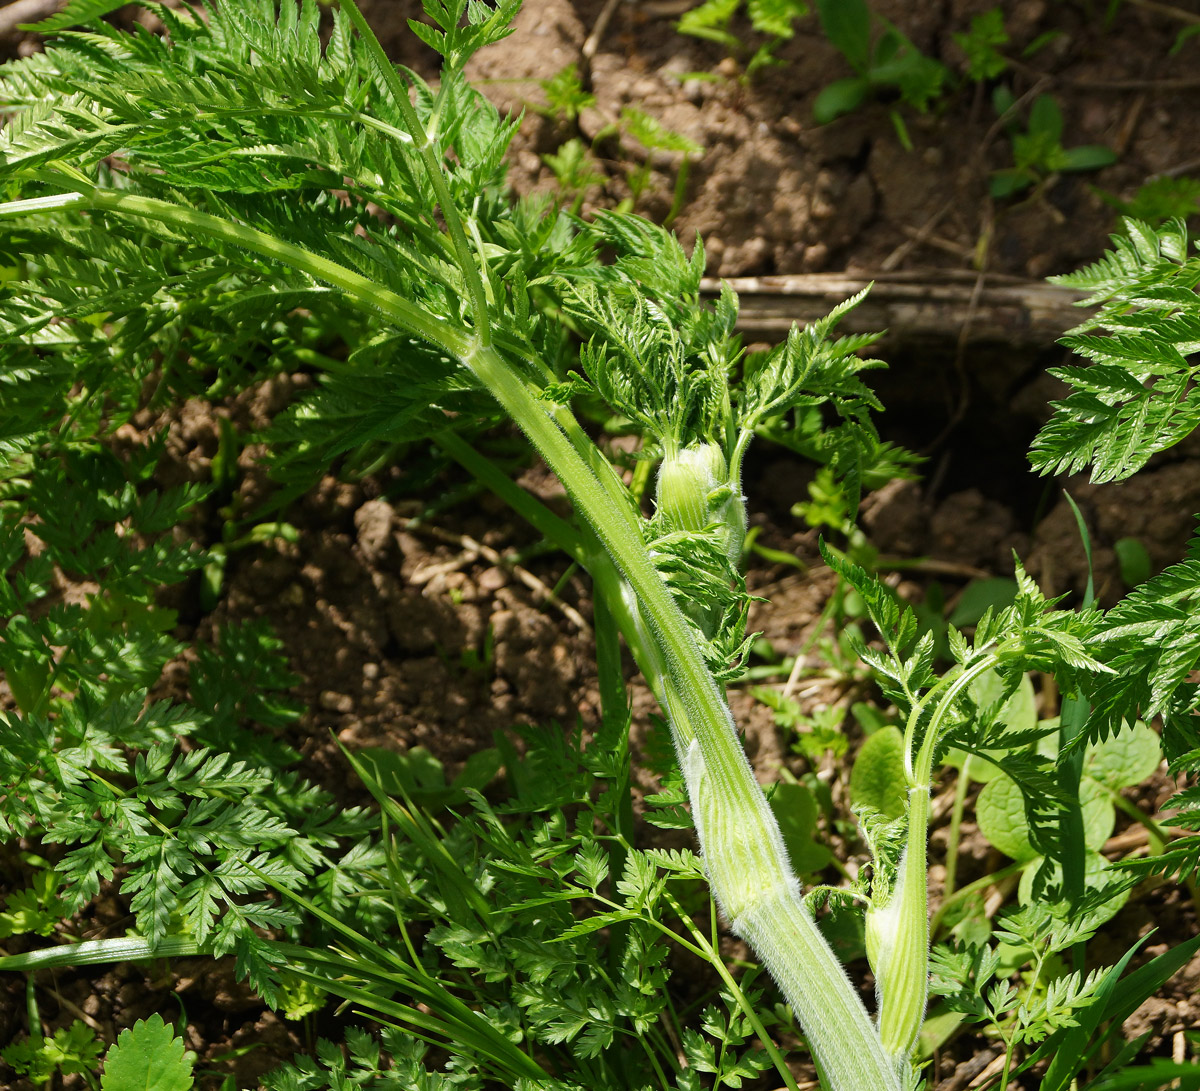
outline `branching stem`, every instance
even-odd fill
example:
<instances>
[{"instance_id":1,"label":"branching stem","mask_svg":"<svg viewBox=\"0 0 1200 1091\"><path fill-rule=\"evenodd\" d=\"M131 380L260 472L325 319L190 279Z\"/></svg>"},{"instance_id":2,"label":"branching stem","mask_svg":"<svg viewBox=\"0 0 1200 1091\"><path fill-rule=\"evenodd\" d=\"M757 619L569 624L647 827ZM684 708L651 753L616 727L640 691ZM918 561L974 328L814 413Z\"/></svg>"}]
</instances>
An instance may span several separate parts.
<instances>
[{"instance_id":1,"label":"branching stem","mask_svg":"<svg viewBox=\"0 0 1200 1091\"><path fill-rule=\"evenodd\" d=\"M0 205L0 218L60 209L91 210L145 218L198 237L240 247L329 283L359 305L381 313L394 325L437 346L463 362L521 428L564 485L574 505L604 548L592 570L667 712L688 777L689 789L714 893L738 933L752 943L796 1011L813 1050L834 1091L899 1091L899 1076L850 981L804 905L778 827L741 746L723 694L706 665L686 618L655 568L643 541L638 519L611 466L589 442L594 457L587 459L565 429L579 428L568 411L545 402L491 345L481 284L477 315L484 323L470 334L341 264L251 227L173 203L128 193L96 189ZM463 249L464 277L471 254ZM431 176L442 169L436 162L429 164Z\"/></svg>"}]
</instances>

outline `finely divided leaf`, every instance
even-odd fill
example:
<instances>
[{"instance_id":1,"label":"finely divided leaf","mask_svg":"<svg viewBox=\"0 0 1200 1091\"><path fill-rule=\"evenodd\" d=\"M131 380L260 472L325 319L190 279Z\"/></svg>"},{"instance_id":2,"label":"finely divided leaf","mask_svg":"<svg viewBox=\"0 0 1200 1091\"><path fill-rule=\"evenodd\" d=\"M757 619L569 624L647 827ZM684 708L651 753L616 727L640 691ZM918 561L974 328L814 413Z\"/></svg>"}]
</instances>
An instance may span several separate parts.
<instances>
[{"instance_id":1,"label":"finely divided leaf","mask_svg":"<svg viewBox=\"0 0 1200 1091\"><path fill-rule=\"evenodd\" d=\"M124 6L128 0L72 0L58 13L33 24L19 24L18 29L27 33L46 35L75 26L94 21L115 11Z\"/></svg>"},{"instance_id":2,"label":"finely divided leaf","mask_svg":"<svg viewBox=\"0 0 1200 1091\"><path fill-rule=\"evenodd\" d=\"M1075 473L1090 465L1094 482L1122 480L1141 468L1153 454L1174 445L1200 425L1200 394L1194 382L1198 367L1190 358L1200 349L1200 299L1194 290L1200 281L1200 259L1188 253L1187 228L1180 220L1156 230L1134 220L1125 220L1128 237L1113 237L1113 250L1100 261L1072 275L1052 279L1061 284L1092 292L1085 304L1103 303L1097 314L1062 338L1062 343L1093 363L1089 367L1073 366L1050 370L1074 390L1065 400L1054 403L1055 415L1034 440L1030 453L1031 462L1041 473Z\"/></svg>"}]
</instances>

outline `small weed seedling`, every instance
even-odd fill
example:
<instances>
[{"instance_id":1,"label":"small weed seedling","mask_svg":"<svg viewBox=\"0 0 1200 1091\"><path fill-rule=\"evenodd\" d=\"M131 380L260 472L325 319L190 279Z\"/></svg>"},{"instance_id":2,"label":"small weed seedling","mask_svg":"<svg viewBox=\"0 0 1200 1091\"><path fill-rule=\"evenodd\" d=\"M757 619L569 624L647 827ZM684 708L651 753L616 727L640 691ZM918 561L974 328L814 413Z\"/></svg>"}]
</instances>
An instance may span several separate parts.
<instances>
[{"instance_id":1,"label":"small weed seedling","mask_svg":"<svg viewBox=\"0 0 1200 1091\"><path fill-rule=\"evenodd\" d=\"M1080 145L1068 149L1062 146L1063 117L1056 101L1049 95L1040 95L1031 106L1026 130L1022 132L1015 124L1010 128L1014 166L993 172L990 185L991 195L998 198L1010 197L1031 187L1043 185L1053 176L1059 173L1097 170L1116 162L1116 154L1103 145ZM997 87L993 97L994 106L999 116L1008 113L1014 105L1012 94L1006 87Z\"/></svg>"},{"instance_id":2,"label":"small weed seedling","mask_svg":"<svg viewBox=\"0 0 1200 1091\"><path fill-rule=\"evenodd\" d=\"M577 138L572 138L561 145L556 152L543 155L543 160L554 174L558 186L560 203L570 206L572 213L578 214L589 191L607 181L606 176L598 171L598 165L583 141Z\"/></svg>"},{"instance_id":3,"label":"small weed seedling","mask_svg":"<svg viewBox=\"0 0 1200 1091\"><path fill-rule=\"evenodd\" d=\"M564 123L571 124L576 122L581 112L595 104L595 96L583 87L576 64L572 62L551 78L539 82L546 100L545 105L537 109L542 112Z\"/></svg>"},{"instance_id":4,"label":"small weed seedling","mask_svg":"<svg viewBox=\"0 0 1200 1091\"><path fill-rule=\"evenodd\" d=\"M692 158L703 154L703 148L682 134L668 128L656 118L635 107L626 105L616 120L596 133L591 147L610 139L631 139L639 145L647 161L625 167L625 175L632 197L620 207L627 212L634 207L651 181L653 168L650 158L657 152L678 156L673 202L666 220L669 224L683 205ZM543 159L554 173L562 197L578 212L589 188L605 181L589 151L580 139L572 138L561 145L556 153L544 155ZM571 63L550 80L540 81L547 104L537 109L565 123L574 124L583 110L595 105L595 97L583 88L576 65Z\"/></svg>"},{"instance_id":5,"label":"small weed seedling","mask_svg":"<svg viewBox=\"0 0 1200 1091\"><path fill-rule=\"evenodd\" d=\"M1003 8L997 7L973 17L968 33L954 33L953 38L966 55L968 63L968 77L975 82L983 82L996 78L1008 68L1008 62L999 50L1010 41L1005 27Z\"/></svg>"},{"instance_id":6,"label":"small weed seedling","mask_svg":"<svg viewBox=\"0 0 1200 1091\"><path fill-rule=\"evenodd\" d=\"M751 58L746 62L745 71L747 78L764 66L779 63L772 53L779 43L794 37L794 22L810 13L809 4L804 0L704 0L699 5L686 12L676 25L678 32L718 42L730 50L740 50L744 44L729 28L736 14L744 7L753 31L768 36L769 40L756 48Z\"/></svg>"},{"instance_id":7,"label":"small weed seedling","mask_svg":"<svg viewBox=\"0 0 1200 1091\"><path fill-rule=\"evenodd\" d=\"M740 46L740 41L728 28L735 15L744 7L754 31L780 39L787 39L793 37L795 21L809 14L810 8L806 0L702 0L704 1L684 14L677 24L679 32L719 42L731 48Z\"/></svg>"},{"instance_id":8,"label":"small weed seedling","mask_svg":"<svg viewBox=\"0 0 1200 1091\"><path fill-rule=\"evenodd\" d=\"M926 56L894 26L884 20L882 33L874 37L871 13L864 0L817 0L816 7L822 28L831 43L841 52L855 72L854 76L835 81L822 90L814 104L814 116L818 123L825 124L860 107L873 95L898 97L901 103L923 113L942 92L948 73L940 63ZM890 115L901 143L908 149L912 147L902 116L894 107Z\"/></svg>"},{"instance_id":9,"label":"small weed seedling","mask_svg":"<svg viewBox=\"0 0 1200 1091\"><path fill-rule=\"evenodd\" d=\"M1120 213L1121 217L1131 219L1157 227L1170 220L1179 219L1185 220L1200 215L1200 179L1186 176L1162 176L1150 180L1139 187L1132 197L1126 201L1110 193L1097 189L1098 196Z\"/></svg>"}]
</instances>

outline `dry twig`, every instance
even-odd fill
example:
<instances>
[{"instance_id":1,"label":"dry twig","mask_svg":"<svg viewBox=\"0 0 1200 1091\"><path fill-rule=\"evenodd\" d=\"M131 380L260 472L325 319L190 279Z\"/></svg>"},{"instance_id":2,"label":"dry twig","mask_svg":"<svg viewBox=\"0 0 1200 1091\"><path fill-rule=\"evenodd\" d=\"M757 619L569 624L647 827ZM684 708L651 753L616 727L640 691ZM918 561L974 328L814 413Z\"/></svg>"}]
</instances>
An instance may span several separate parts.
<instances>
[{"instance_id":1,"label":"dry twig","mask_svg":"<svg viewBox=\"0 0 1200 1091\"><path fill-rule=\"evenodd\" d=\"M422 567L410 577L410 582L419 585L427 583L436 576L459 570L480 557L492 564L510 570L517 579L559 611L583 633L590 633L590 625L574 607L563 601L541 579L509 557L467 535L460 535L411 519L401 519L400 524L404 529L462 547L462 553L449 561Z\"/></svg>"},{"instance_id":2,"label":"dry twig","mask_svg":"<svg viewBox=\"0 0 1200 1091\"><path fill-rule=\"evenodd\" d=\"M59 0L16 0L0 8L0 38L13 37L20 33L18 25L28 23L36 23L56 13L60 9Z\"/></svg>"}]
</instances>

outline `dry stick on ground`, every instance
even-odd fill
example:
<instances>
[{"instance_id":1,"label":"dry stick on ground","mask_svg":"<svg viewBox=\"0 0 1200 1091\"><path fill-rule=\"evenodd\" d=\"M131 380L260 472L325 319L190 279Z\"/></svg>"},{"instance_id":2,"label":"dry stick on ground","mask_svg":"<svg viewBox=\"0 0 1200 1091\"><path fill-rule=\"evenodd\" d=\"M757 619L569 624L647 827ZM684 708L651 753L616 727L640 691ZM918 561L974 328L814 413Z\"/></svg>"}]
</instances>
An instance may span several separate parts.
<instances>
[{"instance_id":1,"label":"dry stick on ground","mask_svg":"<svg viewBox=\"0 0 1200 1091\"><path fill-rule=\"evenodd\" d=\"M1150 831L1143 825L1134 825L1121 833L1112 835L1099 850L1102 854L1120 859L1127 857L1137 850L1149 847ZM1182 828L1164 826L1163 831L1170 839L1186 836L1188 831Z\"/></svg>"},{"instance_id":2,"label":"dry stick on ground","mask_svg":"<svg viewBox=\"0 0 1200 1091\"><path fill-rule=\"evenodd\" d=\"M1136 95L1121 124L1113 143L1113 150L1118 159L1123 158L1127 152L1148 97L1146 93L1142 92Z\"/></svg>"},{"instance_id":3,"label":"dry stick on ground","mask_svg":"<svg viewBox=\"0 0 1200 1091\"><path fill-rule=\"evenodd\" d=\"M979 1075L998 1058L1003 1059L1003 1053L990 1048L981 1052L974 1057L957 1065L954 1074L937 1085L936 1091L963 1091L973 1079Z\"/></svg>"},{"instance_id":4,"label":"dry stick on ground","mask_svg":"<svg viewBox=\"0 0 1200 1091\"><path fill-rule=\"evenodd\" d=\"M1040 90L1051 84L1059 84L1079 89L1103 92L1142 91L1160 91L1167 92L1200 89L1200 77L1152 78L1136 78L1098 79L1048 74L1015 58L1005 57L1011 68L1039 81L1036 89Z\"/></svg>"},{"instance_id":5,"label":"dry stick on ground","mask_svg":"<svg viewBox=\"0 0 1200 1091\"><path fill-rule=\"evenodd\" d=\"M927 456L938 450L966 415L970 400L970 387L965 368L965 357L971 334L978 313L987 274L985 265L978 272L957 337L954 361L954 371L959 383L959 395L944 426L938 434L920 453ZM990 227L990 200L985 217Z\"/></svg>"},{"instance_id":6,"label":"dry stick on ground","mask_svg":"<svg viewBox=\"0 0 1200 1091\"><path fill-rule=\"evenodd\" d=\"M1064 78L1060 81L1069 86L1083 90L1106 91L1118 92L1125 91L1183 91L1200 89L1200 78L1098 80L1079 78Z\"/></svg>"},{"instance_id":7,"label":"dry stick on ground","mask_svg":"<svg viewBox=\"0 0 1200 1091\"><path fill-rule=\"evenodd\" d=\"M906 230L911 231L909 237L895 248L881 263L880 268L883 272L889 272L895 270L908 255L918 246L932 237L932 233L951 209L952 203L946 202L919 228Z\"/></svg>"},{"instance_id":8,"label":"dry stick on ground","mask_svg":"<svg viewBox=\"0 0 1200 1091\"><path fill-rule=\"evenodd\" d=\"M784 336L793 322L807 323L823 317L834 304L874 283L868 298L840 321L844 333L870 332L883 328L902 331L907 340L959 340L968 316L972 318L965 335L968 342L994 342L1023 347L1045 346L1082 319L1075 304L1084 295L1074 290L1024 278L993 275L980 287L977 272L960 270L864 273L859 275L835 273L729 278L725 282L742 297L738 328L749 335ZM716 278L704 278L700 290L711 298L718 295L722 281Z\"/></svg>"},{"instance_id":9,"label":"dry stick on ground","mask_svg":"<svg viewBox=\"0 0 1200 1091\"><path fill-rule=\"evenodd\" d=\"M55 1001L70 1014L84 1023L94 1031L101 1034L105 1033L106 1029L100 1022L62 994L55 987L53 994Z\"/></svg>"},{"instance_id":10,"label":"dry stick on ground","mask_svg":"<svg viewBox=\"0 0 1200 1091\"><path fill-rule=\"evenodd\" d=\"M699 6L702 0L640 0L639 10L646 15L656 18L676 18Z\"/></svg>"},{"instance_id":11,"label":"dry stick on ground","mask_svg":"<svg viewBox=\"0 0 1200 1091\"><path fill-rule=\"evenodd\" d=\"M1190 24L1200 24L1200 15L1158 0L1128 0L1131 5L1159 14L1163 14Z\"/></svg>"},{"instance_id":12,"label":"dry stick on ground","mask_svg":"<svg viewBox=\"0 0 1200 1091\"><path fill-rule=\"evenodd\" d=\"M1150 178L1167 177L1177 177L1191 172L1200 167L1200 158L1195 158L1162 170Z\"/></svg>"},{"instance_id":13,"label":"dry stick on ground","mask_svg":"<svg viewBox=\"0 0 1200 1091\"><path fill-rule=\"evenodd\" d=\"M13 37L20 33L17 28L21 24L38 22L58 11L60 6L59 0L16 0L0 8L0 38Z\"/></svg>"},{"instance_id":14,"label":"dry stick on ground","mask_svg":"<svg viewBox=\"0 0 1200 1091\"><path fill-rule=\"evenodd\" d=\"M998 1080L1005 1066L1006 1056L1002 1051L968 1086L969 1089L982 1091L993 1084Z\"/></svg>"},{"instance_id":15,"label":"dry stick on ground","mask_svg":"<svg viewBox=\"0 0 1200 1091\"><path fill-rule=\"evenodd\" d=\"M436 575L457 570L481 556L492 564L510 570L527 587L557 609L583 633L590 633L590 625L575 608L560 599L546 583L519 564L490 547L466 535L456 534L415 520L403 519L399 523L404 529L461 547L463 552L451 561L426 567L413 574L410 583L426 583Z\"/></svg>"},{"instance_id":16,"label":"dry stick on ground","mask_svg":"<svg viewBox=\"0 0 1200 1091\"><path fill-rule=\"evenodd\" d=\"M583 44L581 52L585 64L590 64L591 59L597 51L613 15L621 0L607 0L596 21L591 32Z\"/></svg>"},{"instance_id":17,"label":"dry stick on ground","mask_svg":"<svg viewBox=\"0 0 1200 1091\"><path fill-rule=\"evenodd\" d=\"M910 241L944 251L961 260L969 262L975 258L975 251L958 242L931 233L922 229L914 228L908 225L901 225L901 230Z\"/></svg>"}]
</instances>

